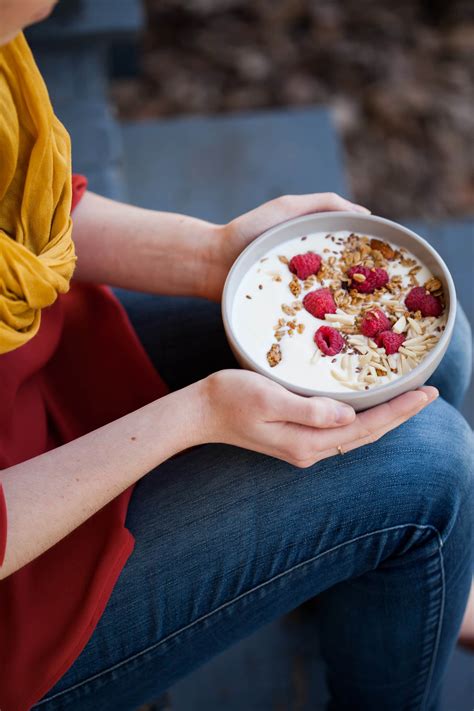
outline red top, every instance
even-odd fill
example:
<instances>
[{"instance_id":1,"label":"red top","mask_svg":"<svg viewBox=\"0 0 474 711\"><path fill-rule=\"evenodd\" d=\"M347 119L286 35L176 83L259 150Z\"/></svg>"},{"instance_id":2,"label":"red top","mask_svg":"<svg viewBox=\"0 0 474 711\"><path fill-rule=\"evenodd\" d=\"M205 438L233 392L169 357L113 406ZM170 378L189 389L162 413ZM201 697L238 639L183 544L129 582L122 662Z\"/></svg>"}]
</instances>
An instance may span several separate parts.
<instances>
[{"instance_id":1,"label":"red top","mask_svg":"<svg viewBox=\"0 0 474 711\"><path fill-rule=\"evenodd\" d=\"M166 387L152 366L120 303L107 287L72 283L69 293L60 296L52 306L43 310L40 330L34 338L19 348L0 356L0 469L4 469L57 447L128 413L165 394ZM124 524L132 486L41 556L0 582L0 711L24 711L40 699L69 668L87 643L106 605L116 581L134 545L134 539ZM0 565L3 560L7 539L7 503L0 485ZM87 181L79 176L73 176L73 209L85 191Z\"/></svg>"}]
</instances>

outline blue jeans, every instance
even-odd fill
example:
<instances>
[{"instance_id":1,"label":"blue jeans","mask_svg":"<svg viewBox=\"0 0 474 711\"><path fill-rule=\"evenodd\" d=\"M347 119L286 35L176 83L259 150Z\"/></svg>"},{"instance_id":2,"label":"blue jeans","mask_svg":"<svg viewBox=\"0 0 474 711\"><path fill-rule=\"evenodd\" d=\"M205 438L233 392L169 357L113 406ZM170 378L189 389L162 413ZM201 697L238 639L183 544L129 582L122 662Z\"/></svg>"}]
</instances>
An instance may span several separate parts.
<instances>
[{"instance_id":1,"label":"blue jeans","mask_svg":"<svg viewBox=\"0 0 474 711\"><path fill-rule=\"evenodd\" d=\"M40 711L63 709L74 711L129 711L165 692L174 682L240 639L318 594L320 611L318 633L327 667L331 709L357 711L416 711L436 709L443 674L457 637L470 586L473 548L472 432L457 410L466 389L471 368L469 326L461 312L449 351L432 380L443 396L410 421L371 445L321 462L304 470L262 455L227 445L204 445L162 463L136 485L126 523L136 538L136 547L122 573L93 636L73 666L37 706ZM235 365L224 338L218 306L200 300L148 296L118 291L134 325L160 374L175 389L218 369Z\"/></svg>"}]
</instances>

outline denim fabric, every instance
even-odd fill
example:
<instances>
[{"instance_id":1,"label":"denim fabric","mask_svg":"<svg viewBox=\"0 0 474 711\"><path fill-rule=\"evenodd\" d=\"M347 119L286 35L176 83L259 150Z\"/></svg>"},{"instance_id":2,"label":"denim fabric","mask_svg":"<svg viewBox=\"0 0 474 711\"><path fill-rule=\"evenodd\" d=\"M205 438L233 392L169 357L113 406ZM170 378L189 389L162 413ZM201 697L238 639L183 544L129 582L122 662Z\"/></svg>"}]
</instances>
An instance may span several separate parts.
<instances>
[{"instance_id":1,"label":"denim fabric","mask_svg":"<svg viewBox=\"0 0 474 711\"><path fill-rule=\"evenodd\" d=\"M166 461L137 483L126 520L137 544L119 579L105 611L89 643L69 671L35 708L45 711L64 709L72 711L129 711L162 693L179 679L233 643L318 594L320 612L318 633L327 665L332 711L407 711L436 710L443 673L455 643L470 586L473 554L473 454L471 430L458 412L471 368L469 327L461 311L450 349L432 380L443 396L421 413L374 444L322 462L303 470L260 454L225 445L205 445ZM161 375L175 389L218 369L235 365L224 338L218 306L194 299L153 297L118 291L137 331Z\"/></svg>"}]
</instances>

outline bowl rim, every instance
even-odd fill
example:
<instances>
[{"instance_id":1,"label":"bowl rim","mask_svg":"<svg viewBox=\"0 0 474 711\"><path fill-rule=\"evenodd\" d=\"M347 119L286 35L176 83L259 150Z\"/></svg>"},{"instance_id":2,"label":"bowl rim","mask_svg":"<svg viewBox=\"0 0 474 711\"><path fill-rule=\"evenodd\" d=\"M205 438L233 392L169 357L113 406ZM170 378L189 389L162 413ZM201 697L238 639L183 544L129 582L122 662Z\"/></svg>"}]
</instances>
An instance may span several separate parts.
<instances>
[{"instance_id":1,"label":"bowl rim","mask_svg":"<svg viewBox=\"0 0 474 711\"><path fill-rule=\"evenodd\" d=\"M390 399L390 392L397 391L423 368L429 368L451 336L456 315L457 300L454 282L446 263L430 243L414 231L392 220L371 214L365 214L354 211L326 211L311 213L284 221L268 229L249 243L235 260L226 277L221 300L221 311L226 335L233 349L252 366L252 370L269 378L291 391L308 396L322 396L339 400L343 394L345 402L352 403L375 393L388 394L386 400ZM384 224L403 232L417 242L421 243L431 254L438 263L448 286L449 296L449 307L446 325L438 342L420 363L408 373L389 383L368 390L346 391L319 390L296 385L264 369L247 352L240 343L233 330L231 320L231 306L229 295L230 285L243 258L259 244L283 228L296 224L304 225L314 219L348 217L380 224Z\"/></svg>"}]
</instances>

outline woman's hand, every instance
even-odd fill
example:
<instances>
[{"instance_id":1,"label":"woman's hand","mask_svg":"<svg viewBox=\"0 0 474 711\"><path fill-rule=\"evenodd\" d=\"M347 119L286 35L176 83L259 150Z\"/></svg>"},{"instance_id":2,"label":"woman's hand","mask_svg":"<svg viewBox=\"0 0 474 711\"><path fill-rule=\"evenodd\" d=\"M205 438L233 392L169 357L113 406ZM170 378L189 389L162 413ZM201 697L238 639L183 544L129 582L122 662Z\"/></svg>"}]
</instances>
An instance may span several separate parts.
<instances>
[{"instance_id":1,"label":"woman's hand","mask_svg":"<svg viewBox=\"0 0 474 711\"><path fill-rule=\"evenodd\" d=\"M438 393L434 387L426 387L406 393L386 403L356 415L351 407L325 397L305 397L294 394L264 376L251 372L235 370L218 371L199 383L202 389L201 442L223 442L259 452L284 460L298 467L307 467L321 460L339 453L339 446L343 453L373 442L417 413L437 397Z\"/></svg>"},{"instance_id":2,"label":"woman's hand","mask_svg":"<svg viewBox=\"0 0 474 711\"><path fill-rule=\"evenodd\" d=\"M270 228L282 222L305 214L328 211L353 211L369 213L368 209L353 203L334 193L316 193L307 195L283 196L268 202L220 227L210 243L211 252L205 262L209 266L204 282L206 291L201 295L216 301L220 300L224 283L228 272L233 263L242 250L254 239Z\"/></svg>"}]
</instances>

